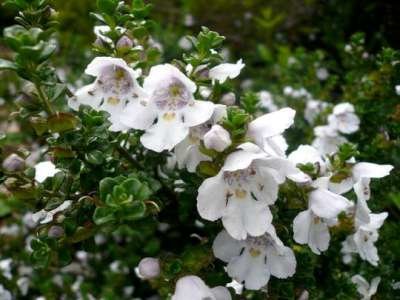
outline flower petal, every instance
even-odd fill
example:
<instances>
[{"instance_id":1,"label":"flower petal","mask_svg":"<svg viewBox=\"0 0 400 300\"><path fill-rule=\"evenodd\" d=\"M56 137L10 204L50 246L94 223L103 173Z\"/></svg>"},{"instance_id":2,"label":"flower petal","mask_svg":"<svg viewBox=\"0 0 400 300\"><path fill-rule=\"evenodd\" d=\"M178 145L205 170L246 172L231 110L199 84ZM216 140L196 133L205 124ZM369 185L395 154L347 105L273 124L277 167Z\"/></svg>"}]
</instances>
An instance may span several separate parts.
<instances>
[{"instance_id":1,"label":"flower petal","mask_svg":"<svg viewBox=\"0 0 400 300\"><path fill-rule=\"evenodd\" d=\"M214 297L209 287L205 284L203 280L196 276L186 276L181 278L177 281L174 295L172 296L172 300L183 300L192 299L194 300L213 299Z\"/></svg>"},{"instance_id":2,"label":"flower petal","mask_svg":"<svg viewBox=\"0 0 400 300\"><path fill-rule=\"evenodd\" d=\"M183 110L182 108L182 114L183 122L186 126L191 127L201 124L205 122L210 119L214 111L214 105L212 102L206 101L202 101L194 100L192 104L187 105Z\"/></svg>"},{"instance_id":3,"label":"flower petal","mask_svg":"<svg viewBox=\"0 0 400 300\"><path fill-rule=\"evenodd\" d=\"M232 259L229 263L227 267L227 272L229 276L239 282L244 282L246 289L257 290L261 288L267 284L270 278L270 274L267 267L265 263L265 255L260 255L256 257L251 256L248 249L246 248L241 255Z\"/></svg>"},{"instance_id":4,"label":"flower petal","mask_svg":"<svg viewBox=\"0 0 400 300\"><path fill-rule=\"evenodd\" d=\"M248 234L255 236L260 236L266 232L272 220L272 215L267 204L259 201L252 200L248 192L246 199L236 199L232 197L228 202L227 206L223 213L222 220L224 227L233 238L241 240L246 238Z\"/></svg>"},{"instance_id":5,"label":"flower petal","mask_svg":"<svg viewBox=\"0 0 400 300\"><path fill-rule=\"evenodd\" d=\"M270 246L267 249L267 266L271 274L272 275L278 278L286 278L291 276L295 273L297 262L296 264L296 259L294 254L292 250L288 247L284 246L279 248L279 250L274 247Z\"/></svg>"},{"instance_id":6,"label":"flower petal","mask_svg":"<svg viewBox=\"0 0 400 300\"><path fill-rule=\"evenodd\" d=\"M341 196L324 189L316 189L310 193L309 198L309 205L314 214L322 218L326 218L328 219L337 217L339 213L344 211L352 205L350 201L345 198Z\"/></svg>"},{"instance_id":7,"label":"flower petal","mask_svg":"<svg viewBox=\"0 0 400 300\"><path fill-rule=\"evenodd\" d=\"M294 218L293 223L293 227L294 235L293 237L296 242L302 244L307 244L309 240L309 236L312 219L312 213L310 210L306 210L301 212Z\"/></svg>"},{"instance_id":8,"label":"flower petal","mask_svg":"<svg viewBox=\"0 0 400 300\"><path fill-rule=\"evenodd\" d=\"M386 176L389 175L394 166L390 165L382 165L371 163L365 162L361 162L354 165L353 170L353 176L357 182L360 178L381 178Z\"/></svg>"},{"instance_id":9,"label":"flower petal","mask_svg":"<svg viewBox=\"0 0 400 300\"><path fill-rule=\"evenodd\" d=\"M226 287L219 286L211 289L211 291L215 298L215 300L230 300L232 299L231 295Z\"/></svg>"},{"instance_id":10,"label":"flower petal","mask_svg":"<svg viewBox=\"0 0 400 300\"><path fill-rule=\"evenodd\" d=\"M264 139L278 135L282 134L283 132L293 124L296 111L290 108L284 108L277 111L270 113L264 115L256 119L249 124L247 135L254 139L255 143L261 147L263 147L264 143Z\"/></svg>"},{"instance_id":11,"label":"flower petal","mask_svg":"<svg viewBox=\"0 0 400 300\"><path fill-rule=\"evenodd\" d=\"M225 262L229 262L234 256L239 256L242 249L245 245L244 241L240 241L233 238L228 234L226 230L222 230L217 236L214 241L212 247L214 256L221 260Z\"/></svg>"},{"instance_id":12,"label":"flower petal","mask_svg":"<svg viewBox=\"0 0 400 300\"><path fill-rule=\"evenodd\" d=\"M228 77L229 78L232 79L237 77L240 73L240 72L245 65L245 64L242 63L242 59L239 59L236 64L226 63L220 64L210 69L209 74L210 79L219 81L220 83L224 83Z\"/></svg>"},{"instance_id":13,"label":"flower petal","mask_svg":"<svg viewBox=\"0 0 400 300\"><path fill-rule=\"evenodd\" d=\"M160 152L164 150L168 150L169 151L186 137L189 133L189 129L176 117L172 120L166 120L165 121L163 117L159 118L157 123L153 125L141 136L140 140L144 147L145 147L156 152Z\"/></svg>"},{"instance_id":14,"label":"flower petal","mask_svg":"<svg viewBox=\"0 0 400 300\"><path fill-rule=\"evenodd\" d=\"M130 128L141 130L145 130L149 128L153 123L157 117L156 111L150 107L149 103L142 103L138 101L131 101L125 108L119 117L122 124Z\"/></svg>"},{"instance_id":15,"label":"flower petal","mask_svg":"<svg viewBox=\"0 0 400 300\"><path fill-rule=\"evenodd\" d=\"M214 221L222 217L226 206L226 190L222 172L213 177L205 179L199 188L197 199L197 208L199 213L202 218L212 221Z\"/></svg>"}]
</instances>

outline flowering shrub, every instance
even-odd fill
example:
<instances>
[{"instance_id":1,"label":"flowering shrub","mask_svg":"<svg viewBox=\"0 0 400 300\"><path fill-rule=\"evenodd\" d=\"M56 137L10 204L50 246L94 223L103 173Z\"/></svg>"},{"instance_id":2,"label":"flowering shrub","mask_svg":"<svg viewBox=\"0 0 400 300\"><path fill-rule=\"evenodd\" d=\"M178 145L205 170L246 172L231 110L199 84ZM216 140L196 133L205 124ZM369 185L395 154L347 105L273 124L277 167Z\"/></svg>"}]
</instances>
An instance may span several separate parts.
<instances>
[{"instance_id":1,"label":"flowering shrub","mask_svg":"<svg viewBox=\"0 0 400 300\"><path fill-rule=\"evenodd\" d=\"M353 299L358 294L367 300L377 293L382 276L398 276L390 278L395 287L399 274L379 268L379 232L388 216L388 211L378 210L370 186L377 179L389 176L393 169L391 157L384 163L369 162L368 132L363 132L365 115L382 112L363 103L358 107L346 100L352 97L367 98L369 94L380 95L372 88L382 80L379 75L393 76L398 53L384 50L375 64L382 67L379 71L368 69L370 76L353 85L361 73L350 70L343 101L333 104L317 99L303 87L285 85L310 57L301 52L288 59L295 70L280 70L284 82L271 83L270 91L257 89L263 85L256 78L254 92L245 86L241 92L234 84L245 68L245 60L239 59L236 63L224 61L222 50L223 36L205 27L195 36L188 36L184 55L167 62L161 58L162 47L151 34L155 26L149 17L150 5L138 0L129 4L112 0L97 0L97 11L91 14L99 24L94 28L93 59L89 60L81 81L71 82L64 80L52 63L58 49L56 29L57 15L46 0L7 0L6 4L19 8L17 24L4 29L4 41L13 52L13 57L0 59L0 70L16 76L17 98L12 114L26 134L20 147L15 147L8 131L1 137L0 246L0 299L57 299L216 299ZM333 285L343 285L342 290L325 291L317 282L323 259L331 259ZM326 69L319 67L313 75L322 94L334 89L335 81ZM363 56L362 36L356 34L346 51ZM394 151L389 137L399 129L393 125L377 142L387 142L387 153ZM359 68L363 63L348 59ZM8 91L5 97L12 97L13 91Z\"/></svg>"}]
</instances>

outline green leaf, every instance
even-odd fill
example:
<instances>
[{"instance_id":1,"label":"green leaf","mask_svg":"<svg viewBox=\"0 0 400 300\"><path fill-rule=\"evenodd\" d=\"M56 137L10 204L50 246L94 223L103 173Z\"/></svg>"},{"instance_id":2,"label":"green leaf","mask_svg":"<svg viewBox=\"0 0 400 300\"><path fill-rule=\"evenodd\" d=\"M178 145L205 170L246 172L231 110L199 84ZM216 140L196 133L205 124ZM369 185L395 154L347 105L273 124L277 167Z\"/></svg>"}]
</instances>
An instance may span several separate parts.
<instances>
[{"instance_id":1,"label":"green leaf","mask_svg":"<svg viewBox=\"0 0 400 300\"><path fill-rule=\"evenodd\" d=\"M0 70L12 70L16 71L18 68L18 66L14 63L10 61L3 59L0 58Z\"/></svg>"},{"instance_id":2,"label":"green leaf","mask_svg":"<svg viewBox=\"0 0 400 300\"><path fill-rule=\"evenodd\" d=\"M132 221L140 219L144 217L146 212L146 208L145 204L141 201L136 201L132 203L132 206L127 207L120 211L123 213L123 218L127 220L131 220Z\"/></svg>"},{"instance_id":3,"label":"green leaf","mask_svg":"<svg viewBox=\"0 0 400 300\"><path fill-rule=\"evenodd\" d=\"M96 207L93 217L93 222L94 220L95 224L100 225L110 222L115 221L116 219L114 215L114 210L108 207L98 207L97 209Z\"/></svg>"},{"instance_id":4,"label":"green leaf","mask_svg":"<svg viewBox=\"0 0 400 300\"><path fill-rule=\"evenodd\" d=\"M145 200L149 198L152 192L151 191L146 184L141 183L138 179L134 178L129 178L123 182L122 186L124 189L128 194L133 195L135 200Z\"/></svg>"},{"instance_id":5,"label":"green leaf","mask_svg":"<svg viewBox=\"0 0 400 300\"><path fill-rule=\"evenodd\" d=\"M99 186L100 199L105 202L107 197L107 195L112 194L113 188L114 186L118 184L118 181L112 178L110 178L108 177L101 180Z\"/></svg>"},{"instance_id":6,"label":"green leaf","mask_svg":"<svg viewBox=\"0 0 400 300\"><path fill-rule=\"evenodd\" d=\"M11 208L6 204L4 200L6 200L1 198L0 199L0 217L3 217L7 215L11 212Z\"/></svg>"},{"instance_id":7,"label":"green leaf","mask_svg":"<svg viewBox=\"0 0 400 300\"><path fill-rule=\"evenodd\" d=\"M109 15L113 15L118 4L118 1L112 0L97 0L97 6L100 11L104 13Z\"/></svg>"},{"instance_id":8,"label":"green leaf","mask_svg":"<svg viewBox=\"0 0 400 300\"><path fill-rule=\"evenodd\" d=\"M104 156L103 152L102 152L98 150L94 150L90 152L86 154L85 153L85 158L89 163L94 165L98 165L102 164L104 160Z\"/></svg>"},{"instance_id":9,"label":"green leaf","mask_svg":"<svg viewBox=\"0 0 400 300\"><path fill-rule=\"evenodd\" d=\"M57 113L57 114L50 116L47 121L48 126L50 131L59 133L71 130L76 129L79 122L79 121L74 115L67 113Z\"/></svg>"}]
</instances>

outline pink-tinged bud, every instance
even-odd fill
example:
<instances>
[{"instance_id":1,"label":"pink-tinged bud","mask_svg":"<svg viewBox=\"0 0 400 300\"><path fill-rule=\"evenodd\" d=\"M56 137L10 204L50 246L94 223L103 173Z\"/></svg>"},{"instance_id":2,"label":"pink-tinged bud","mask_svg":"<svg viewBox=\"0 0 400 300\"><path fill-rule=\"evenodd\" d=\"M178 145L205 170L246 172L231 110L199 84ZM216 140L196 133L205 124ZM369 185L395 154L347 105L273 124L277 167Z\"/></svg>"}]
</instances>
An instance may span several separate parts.
<instances>
[{"instance_id":1,"label":"pink-tinged bud","mask_svg":"<svg viewBox=\"0 0 400 300\"><path fill-rule=\"evenodd\" d=\"M97 37L93 44L93 46L99 48L103 48L104 46L104 44L101 38Z\"/></svg>"},{"instance_id":2,"label":"pink-tinged bud","mask_svg":"<svg viewBox=\"0 0 400 300\"><path fill-rule=\"evenodd\" d=\"M230 136L229 132L221 126L217 124L213 125L211 129L205 134L204 139L204 143L205 147L209 149L213 149L219 152L221 152L231 145L232 142Z\"/></svg>"},{"instance_id":3,"label":"pink-tinged bud","mask_svg":"<svg viewBox=\"0 0 400 300\"><path fill-rule=\"evenodd\" d=\"M128 50L133 47L133 41L128 37L124 35L118 41L116 45L116 49L119 50Z\"/></svg>"},{"instance_id":4,"label":"pink-tinged bud","mask_svg":"<svg viewBox=\"0 0 400 300\"><path fill-rule=\"evenodd\" d=\"M225 105L230 106L235 105L236 99L236 97L234 93L233 92L229 92L229 93L224 94L221 99L221 103Z\"/></svg>"},{"instance_id":5,"label":"pink-tinged bud","mask_svg":"<svg viewBox=\"0 0 400 300\"><path fill-rule=\"evenodd\" d=\"M6 171L11 172L17 172L23 170L25 167L25 163L24 159L19 156L18 155L13 153L13 154L10 155L3 161L2 166Z\"/></svg>"},{"instance_id":6,"label":"pink-tinged bud","mask_svg":"<svg viewBox=\"0 0 400 300\"><path fill-rule=\"evenodd\" d=\"M144 279L152 279L158 277L160 274L160 266L159 259L150 257L146 257L141 260L138 267L138 271L140 276Z\"/></svg>"}]
</instances>

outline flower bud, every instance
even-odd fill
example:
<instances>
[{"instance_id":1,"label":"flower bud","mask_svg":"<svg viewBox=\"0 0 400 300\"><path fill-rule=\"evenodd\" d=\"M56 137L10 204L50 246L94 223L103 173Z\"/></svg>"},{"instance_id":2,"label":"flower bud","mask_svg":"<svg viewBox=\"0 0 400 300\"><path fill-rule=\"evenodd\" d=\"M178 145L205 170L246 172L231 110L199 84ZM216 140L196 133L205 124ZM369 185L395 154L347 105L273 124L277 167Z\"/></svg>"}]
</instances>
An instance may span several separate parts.
<instances>
[{"instance_id":1,"label":"flower bud","mask_svg":"<svg viewBox=\"0 0 400 300\"><path fill-rule=\"evenodd\" d=\"M13 153L13 154L10 155L3 161L2 166L6 171L11 172L17 172L23 170L25 167L25 163L24 159L19 156L18 155Z\"/></svg>"},{"instance_id":2,"label":"flower bud","mask_svg":"<svg viewBox=\"0 0 400 300\"><path fill-rule=\"evenodd\" d=\"M128 50L133 47L133 42L130 38L125 35L118 40L118 41L116 45L116 49L119 50Z\"/></svg>"},{"instance_id":3,"label":"flower bud","mask_svg":"<svg viewBox=\"0 0 400 300\"><path fill-rule=\"evenodd\" d=\"M103 48L104 46L104 44L101 38L97 37L93 44L94 47L99 48Z\"/></svg>"},{"instance_id":4,"label":"flower bud","mask_svg":"<svg viewBox=\"0 0 400 300\"><path fill-rule=\"evenodd\" d=\"M236 97L234 93L233 92L229 92L229 93L224 94L221 99L221 103L227 105L227 106L231 106L235 104L236 100Z\"/></svg>"},{"instance_id":5,"label":"flower bud","mask_svg":"<svg viewBox=\"0 0 400 300\"><path fill-rule=\"evenodd\" d=\"M160 274L160 266L159 259L150 257L146 257L141 260L138 267L138 271L140 276L144 279L152 279L158 277Z\"/></svg>"},{"instance_id":6,"label":"flower bud","mask_svg":"<svg viewBox=\"0 0 400 300\"><path fill-rule=\"evenodd\" d=\"M63 236L64 234L64 230L61 226L53 225L55 226L51 226L48 232L48 236L51 238L59 238Z\"/></svg>"},{"instance_id":7,"label":"flower bud","mask_svg":"<svg viewBox=\"0 0 400 300\"><path fill-rule=\"evenodd\" d=\"M220 152L224 151L227 147L231 145L232 142L228 131L221 126L217 124L213 125L211 129L206 133L204 137L204 141L205 147L209 149L213 149L219 152Z\"/></svg>"}]
</instances>

